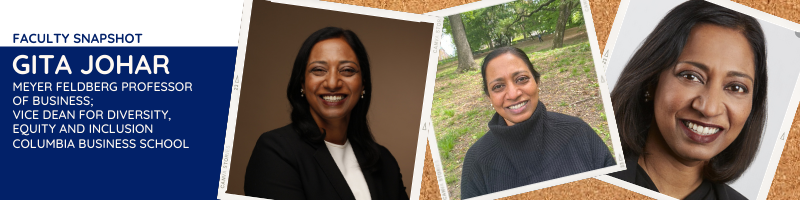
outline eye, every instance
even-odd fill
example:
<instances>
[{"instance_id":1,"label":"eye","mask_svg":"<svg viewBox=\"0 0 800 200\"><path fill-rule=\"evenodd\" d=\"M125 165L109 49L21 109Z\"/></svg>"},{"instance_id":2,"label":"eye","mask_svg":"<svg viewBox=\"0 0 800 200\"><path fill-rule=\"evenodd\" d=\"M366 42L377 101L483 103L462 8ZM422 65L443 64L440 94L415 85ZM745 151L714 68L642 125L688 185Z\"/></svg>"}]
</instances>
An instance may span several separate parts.
<instances>
[{"instance_id":1,"label":"eye","mask_svg":"<svg viewBox=\"0 0 800 200\"><path fill-rule=\"evenodd\" d=\"M732 84L734 85L730 85L726 87L725 88L725 89L733 92L738 93L744 94L749 93L749 91L745 86L737 84Z\"/></svg>"},{"instance_id":2,"label":"eye","mask_svg":"<svg viewBox=\"0 0 800 200\"><path fill-rule=\"evenodd\" d=\"M327 72L327 70L321 67L315 67L311 69L309 73L310 73L317 76L324 76Z\"/></svg>"},{"instance_id":3,"label":"eye","mask_svg":"<svg viewBox=\"0 0 800 200\"><path fill-rule=\"evenodd\" d=\"M696 82L703 84L703 82L702 77L698 74L694 72L689 71L685 71L678 74L679 76L680 77L684 79L689 81Z\"/></svg>"},{"instance_id":4,"label":"eye","mask_svg":"<svg viewBox=\"0 0 800 200\"><path fill-rule=\"evenodd\" d=\"M359 71L353 68L349 67L344 67L338 72L343 76L349 77L354 75L359 72Z\"/></svg>"},{"instance_id":5,"label":"eye","mask_svg":"<svg viewBox=\"0 0 800 200\"><path fill-rule=\"evenodd\" d=\"M530 78L526 76L521 76L516 79L516 83L527 83L527 80L528 82Z\"/></svg>"},{"instance_id":6,"label":"eye","mask_svg":"<svg viewBox=\"0 0 800 200\"><path fill-rule=\"evenodd\" d=\"M504 85L502 84L497 84L491 87L491 89L492 91L497 92L502 91L502 90L504 87Z\"/></svg>"}]
</instances>

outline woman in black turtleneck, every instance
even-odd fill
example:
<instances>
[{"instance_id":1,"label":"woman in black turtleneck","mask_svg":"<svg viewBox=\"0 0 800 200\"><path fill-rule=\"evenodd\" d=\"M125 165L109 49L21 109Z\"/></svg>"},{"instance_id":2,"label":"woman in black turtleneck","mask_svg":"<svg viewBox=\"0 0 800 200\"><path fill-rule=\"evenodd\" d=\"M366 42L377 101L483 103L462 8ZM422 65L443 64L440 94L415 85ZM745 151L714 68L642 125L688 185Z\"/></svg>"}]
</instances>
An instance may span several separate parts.
<instances>
[{"instance_id":1,"label":"woman in black turtleneck","mask_svg":"<svg viewBox=\"0 0 800 200\"><path fill-rule=\"evenodd\" d=\"M468 150L464 160L461 183L461 194L463 198L469 198L544 181L614 165L615 161L603 141L588 124L578 118L554 112L548 112L543 103L538 101L539 72L535 71L527 55L521 50L514 47L504 47L495 50L488 54L481 67L485 93L491 100L493 108L497 111L488 124L490 130Z\"/></svg>"}]
</instances>

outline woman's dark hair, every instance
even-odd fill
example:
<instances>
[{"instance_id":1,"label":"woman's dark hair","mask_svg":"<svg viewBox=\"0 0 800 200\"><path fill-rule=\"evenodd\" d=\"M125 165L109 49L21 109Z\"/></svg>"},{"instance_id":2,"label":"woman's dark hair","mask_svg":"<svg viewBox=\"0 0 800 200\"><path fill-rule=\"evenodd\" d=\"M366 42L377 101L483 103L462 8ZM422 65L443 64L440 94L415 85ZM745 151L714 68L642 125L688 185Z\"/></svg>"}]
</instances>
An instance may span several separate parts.
<instances>
[{"instance_id":1,"label":"woman's dark hair","mask_svg":"<svg viewBox=\"0 0 800 200\"><path fill-rule=\"evenodd\" d=\"M507 53L517 57L523 61L531 72L533 74L535 82L538 84L540 83L540 74L533 68L533 64L531 63L529 58L525 52L515 47L507 46L496 49L491 52L485 57L481 66L481 72L483 80L483 88L484 94L489 95L486 78L486 69L489 62L498 56L503 55Z\"/></svg>"},{"instance_id":2,"label":"woman's dark hair","mask_svg":"<svg viewBox=\"0 0 800 200\"><path fill-rule=\"evenodd\" d=\"M611 94L616 121L622 142L623 152L627 155L638 157L643 154L646 138L651 124L654 119L654 106L652 101L646 102L644 95L646 91L656 87L659 76L662 72L675 66L678 58L682 52L692 29L697 24L710 24L739 30L746 38L754 55L755 77L751 112L740 134L727 148L717 155L712 157L704 169L703 178L718 183L728 182L737 179L749 166L754 159L766 121L767 78L766 51L764 35L760 25L754 18L740 13L708 2L697 0L691 0L674 8L663 18L626 65Z\"/></svg>"},{"instance_id":3,"label":"woman's dark hair","mask_svg":"<svg viewBox=\"0 0 800 200\"><path fill-rule=\"evenodd\" d=\"M354 149L363 153L366 159L358 161L362 168L371 168L377 163L380 153L378 146L372 135L368 124L367 115L370 105L372 90L369 59L365 48L355 33L351 31L336 27L325 27L311 34L303 43L296 57L293 68L287 91L287 96L292 108L291 117L294 130L306 141L312 143L322 143L325 137L325 133L320 133L318 127L311 114L309 104L306 98L301 96L301 88L305 81L306 69L311 51L315 44L326 39L340 38L345 40L355 53L359 63L362 82L365 93L361 100L360 98L350 114L350 118L347 130L347 138Z\"/></svg>"}]
</instances>

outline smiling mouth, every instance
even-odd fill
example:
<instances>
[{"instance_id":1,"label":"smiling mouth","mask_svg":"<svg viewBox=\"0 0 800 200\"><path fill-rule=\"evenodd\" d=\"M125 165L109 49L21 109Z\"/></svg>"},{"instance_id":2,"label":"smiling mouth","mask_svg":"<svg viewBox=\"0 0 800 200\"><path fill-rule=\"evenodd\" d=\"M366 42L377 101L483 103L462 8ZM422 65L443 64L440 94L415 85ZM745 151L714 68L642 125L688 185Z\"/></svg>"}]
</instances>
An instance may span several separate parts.
<instances>
[{"instance_id":1,"label":"smiling mouth","mask_svg":"<svg viewBox=\"0 0 800 200\"><path fill-rule=\"evenodd\" d=\"M346 99L347 99L347 95L343 94L326 94L324 95L320 95L319 97L324 105L331 106L338 106L343 105Z\"/></svg>"},{"instance_id":2,"label":"smiling mouth","mask_svg":"<svg viewBox=\"0 0 800 200\"><path fill-rule=\"evenodd\" d=\"M336 103L344 99L345 97L345 95L322 95L321 98L327 102L334 103Z\"/></svg>"},{"instance_id":3,"label":"smiling mouth","mask_svg":"<svg viewBox=\"0 0 800 200\"><path fill-rule=\"evenodd\" d=\"M722 131L722 127L717 126L708 124L703 124L699 122L695 122L687 120L681 120L681 121L686 132L685 132L688 137L696 142L701 143L708 143L712 142L719 136Z\"/></svg>"},{"instance_id":4,"label":"smiling mouth","mask_svg":"<svg viewBox=\"0 0 800 200\"><path fill-rule=\"evenodd\" d=\"M702 136L707 136L715 134L719 132L721 128L716 127L712 127L704 126L688 121L683 121L687 128L688 128L692 131Z\"/></svg>"},{"instance_id":5,"label":"smiling mouth","mask_svg":"<svg viewBox=\"0 0 800 200\"><path fill-rule=\"evenodd\" d=\"M508 108L514 110L518 109L522 107L527 104L528 101L525 101L521 102L517 104L507 107Z\"/></svg>"},{"instance_id":6,"label":"smiling mouth","mask_svg":"<svg viewBox=\"0 0 800 200\"><path fill-rule=\"evenodd\" d=\"M529 100L526 100L510 106L504 108L507 109L512 114L520 114L527 106L529 102Z\"/></svg>"}]
</instances>

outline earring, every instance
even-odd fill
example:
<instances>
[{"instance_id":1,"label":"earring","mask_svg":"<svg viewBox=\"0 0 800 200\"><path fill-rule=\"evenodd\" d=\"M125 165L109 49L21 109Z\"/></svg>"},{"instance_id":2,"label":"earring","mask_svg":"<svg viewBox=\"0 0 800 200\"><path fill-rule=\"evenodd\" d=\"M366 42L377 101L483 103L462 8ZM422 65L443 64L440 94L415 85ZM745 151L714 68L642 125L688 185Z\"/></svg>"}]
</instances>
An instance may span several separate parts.
<instances>
[{"instance_id":1,"label":"earring","mask_svg":"<svg viewBox=\"0 0 800 200\"><path fill-rule=\"evenodd\" d=\"M651 95L650 95L649 91L646 91L644 95L645 99L644 98L645 102L649 102L649 99Z\"/></svg>"},{"instance_id":2,"label":"earring","mask_svg":"<svg viewBox=\"0 0 800 200\"><path fill-rule=\"evenodd\" d=\"M301 87L301 97L304 97L304 91Z\"/></svg>"},{"instance_id":3,"label":"earring","mask_svg":"<svg viewBox=\"0 0 800 200\"><path fill-rule=\"evenodd\" d=\"M363 99L365 94L365 92L363 89L362 92L361 98Z\"/></svg>"}]
</instances>

